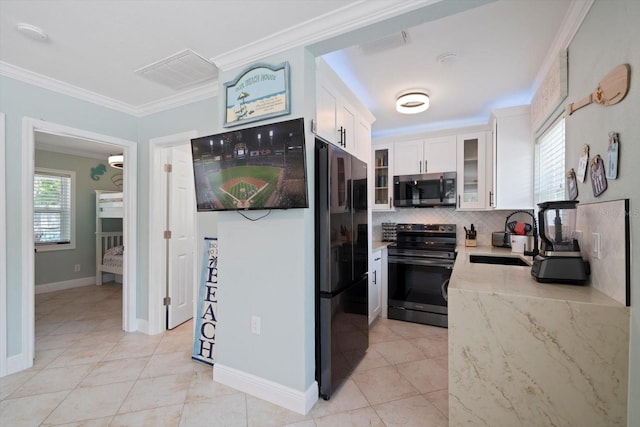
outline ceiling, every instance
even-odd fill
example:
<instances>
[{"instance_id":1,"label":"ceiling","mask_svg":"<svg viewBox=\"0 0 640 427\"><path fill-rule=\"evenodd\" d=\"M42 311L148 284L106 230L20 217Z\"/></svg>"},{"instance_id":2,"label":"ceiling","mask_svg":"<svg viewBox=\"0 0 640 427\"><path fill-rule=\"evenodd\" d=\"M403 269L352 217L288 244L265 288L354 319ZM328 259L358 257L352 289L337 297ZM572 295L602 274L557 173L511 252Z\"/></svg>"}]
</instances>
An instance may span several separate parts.
<instances>
[{"instance_id":1,"label":"ceiling","mask_svg":"<svg viewBox=\"0 0 640 427\"><path fill-rule=\"evenodd\" d=\"M316 54L324 53L327 61L377 118L373 126L374 138L485 123L492 108L530 103L538 73L572 3L586 0L287 0L195 1L158 0L104 1L51 0L38 1L0 0L0 72L7 76L64 89L69 93L139 116L218 93L216 75L209 81L177 91L141 77L135 70L187 48L208 59L221 69L244 66L292 46L308 46ZM416 88L427 90L431 97L431 107L426 112L414 115L402 115L394 111L395 98L402 91ZM41 28L49 37L44 41L34 40L15 30L18 23L27 23ZM456 53L455 61L441 63L436 59L442 53ZM406 35L406 43L397 43L402 30Z\"/></svg>"}]
</instances>

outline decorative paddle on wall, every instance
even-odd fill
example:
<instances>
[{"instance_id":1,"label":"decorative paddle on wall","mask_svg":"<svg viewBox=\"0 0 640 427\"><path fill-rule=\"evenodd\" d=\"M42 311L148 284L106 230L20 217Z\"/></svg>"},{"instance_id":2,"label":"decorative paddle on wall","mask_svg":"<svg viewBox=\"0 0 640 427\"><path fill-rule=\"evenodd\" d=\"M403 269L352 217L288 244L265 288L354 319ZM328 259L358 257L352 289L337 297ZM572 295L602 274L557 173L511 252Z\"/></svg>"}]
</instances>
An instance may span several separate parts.
<instances>
[{"instance_id":1,"label":"decorative paddle on wall","mask_svg":"<svg viewBox=\"0 0 640 427\"><path fill-rule=\"evenodd\" d=\"M629 88L629 84L630 68L629 64L621 64L612 69L599 83L595 91L576 103L570 103L566 108L567 113L570 115L577 110L589 104L594 103L606 106L616 104L622 100L628 92Z\"/></svg>"}]
</instances>

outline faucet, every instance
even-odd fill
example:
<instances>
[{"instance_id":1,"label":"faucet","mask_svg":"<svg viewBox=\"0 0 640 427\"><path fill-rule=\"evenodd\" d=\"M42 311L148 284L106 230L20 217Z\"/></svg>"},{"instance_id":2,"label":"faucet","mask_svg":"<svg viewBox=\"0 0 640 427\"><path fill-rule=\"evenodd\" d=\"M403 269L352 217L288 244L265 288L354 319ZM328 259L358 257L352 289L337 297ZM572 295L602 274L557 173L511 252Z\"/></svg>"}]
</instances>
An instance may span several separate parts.
<instances>
[{"instance_id":1,"label":"faucet","mask_svg":"<svg viewBox=\"0 0 640 427\"><path fill-rule=\"evenodd\" d=\"M537 222L535 216L530 212L526 210L516 210L507 216L505 223L505 235L504 239L507 240L508 230L508 224L509 220L512 216L516 214L523 213L529 215L533 220L533 229L534 245L533 250L529 251L524 250L524 255L529 256L535 257L539 254L538 241L538 231Z\"/></svg>"}]
</instances>

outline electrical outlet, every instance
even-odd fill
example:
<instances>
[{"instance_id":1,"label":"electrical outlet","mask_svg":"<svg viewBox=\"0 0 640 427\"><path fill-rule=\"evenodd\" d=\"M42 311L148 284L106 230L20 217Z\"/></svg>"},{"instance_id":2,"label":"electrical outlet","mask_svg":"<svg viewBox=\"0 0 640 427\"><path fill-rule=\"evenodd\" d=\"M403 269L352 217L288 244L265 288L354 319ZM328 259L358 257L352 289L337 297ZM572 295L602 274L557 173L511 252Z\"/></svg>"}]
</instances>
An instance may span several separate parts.
<instances>
[{"instance_id":1,"label":"electrical outlet","mask_svg":"<svg viewBox=\"0 0 640 427\"><path fill-rule=\"evenodd\" d=\"M591 240L591 250L593 258L598 259L602 258L601 257L601 237L600 233L592 233Z\"/></svg>"},{"instance_id":2,"label":"electrical outlet","mask_svg":"<svg viewBox=\"0 0 640 427\"><path fill-rule=\"evenodd\" d=\"M80 272L81 268L80 264L75 264L74 268L74 272Z\"/></svg>"},{"instance_id":3,"label":"electrical outlet","mask_svg":"<svg viewBox=\"0 0 640 427\"><path fill-rule=\"evenodd\" d=\"M260 335L261 333L261 321L260 317L253 315L255 316L251 316L251 333L256 335Z\"/></svg>"}]
</instances>

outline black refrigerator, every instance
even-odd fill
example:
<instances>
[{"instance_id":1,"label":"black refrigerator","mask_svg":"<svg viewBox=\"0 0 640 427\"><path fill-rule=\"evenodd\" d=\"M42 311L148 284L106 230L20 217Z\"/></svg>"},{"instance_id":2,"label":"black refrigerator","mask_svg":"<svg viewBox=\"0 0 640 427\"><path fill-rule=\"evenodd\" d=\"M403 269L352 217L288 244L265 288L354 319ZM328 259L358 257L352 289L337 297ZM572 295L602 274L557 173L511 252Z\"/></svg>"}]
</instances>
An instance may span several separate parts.
<instances>
[{"instance_id":1,"label":"black refrigerator","mask_svg":"<svg viewBox=\"0 0 640 427\"><path fill-rule=\"evenodd\" d=\"M318 382L320 397L328 400L362 358L368 347L368 284L367 191L367 165L341 149L320 139L315 139L315 175L316 297L316 378Z\"/></svg>"}]
</instances>

